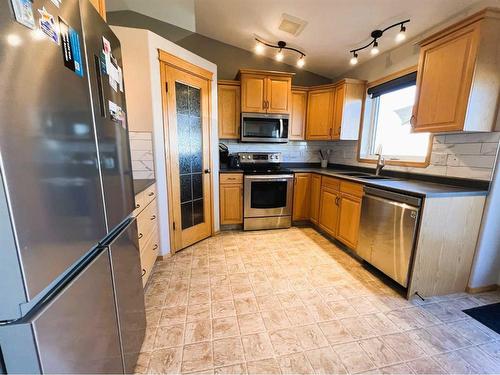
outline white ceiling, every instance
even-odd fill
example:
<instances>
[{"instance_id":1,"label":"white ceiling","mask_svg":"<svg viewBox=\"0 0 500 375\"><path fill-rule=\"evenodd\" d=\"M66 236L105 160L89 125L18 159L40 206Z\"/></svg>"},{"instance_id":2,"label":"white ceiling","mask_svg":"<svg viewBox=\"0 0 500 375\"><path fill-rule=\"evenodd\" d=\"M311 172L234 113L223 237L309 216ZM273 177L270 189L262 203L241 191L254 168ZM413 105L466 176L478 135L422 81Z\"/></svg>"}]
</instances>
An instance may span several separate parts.
<instances>
[{"instance_id":1,"label":"white ceiling","mask_svg":"<svg viewBox=\"0 0 500 375\"><path fill-rule=\"evenodd\" d=\"M334 77L350 69L348 50L361 46L370 40L369 35L373 29L382 28L407 18L412 20L407 26L408 39L413 38L430 28L448 19L457 13L481 1L482 0L195 0L196 32L211 38L251 51L255 45L254 34L271 42L286 41L289 45L303 50L307 55L306 69L328 77ZM278 29L283 12L302 19L308 23L299 36L295 37ZM381 52L394 48L396 44L394 37L398 31L396 27L381 38L380 43ZM297 56L292 54L284 58L286 63L294 64ZM360 62L369 59L369 51L359 53ZM266 55L273 57L276 50L268 50Z\"/></svg>"}]
</instances>

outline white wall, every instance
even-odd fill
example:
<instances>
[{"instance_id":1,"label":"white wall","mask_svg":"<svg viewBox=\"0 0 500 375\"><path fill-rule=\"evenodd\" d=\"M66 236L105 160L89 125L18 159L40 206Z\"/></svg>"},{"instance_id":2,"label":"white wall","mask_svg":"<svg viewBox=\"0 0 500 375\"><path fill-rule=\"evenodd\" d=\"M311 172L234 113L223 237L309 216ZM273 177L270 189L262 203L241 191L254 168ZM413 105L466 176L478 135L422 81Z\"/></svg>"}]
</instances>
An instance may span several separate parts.
<instances>
[{"instance_id":1,"label":"white wall","mask_svg":"<svg viewBox=\"0 0 500 375\"><path fill-rule=\"evenodd\" d=\"M486 207L483 216L482 225L473 266L469 282L469 287L475 288L493 285L500 285L500 158L497 158L496 171L487 200Z\"/></svg>"},{"instance_id":2,"label":"white wall","mask_svg":"<svg viewBox=\"0 0 500 375\"><path fill-rule=\"evenodd\" d=\"M129 28L113 26L112 28L120 40L122 48L125 51L138 43L147 45L147 54L140 58L136 56L131 64L125 61L127 53L124 53L124 76L127 77L127 71L132 71L143 69L149 72L148 79L129 84L125 78L126 93L136 90L147 94L146 99L150 96L150 100L143 100L142 111L150 111L151 117L145 116L146 121L150 118L152 122L153 142L156 176L158 208L159 208L160 254L164 255L170 252L169 214L168 207L166 154L163 123L162 90L160 71L160 64L158 58L158 49L162 50L203 68L213 73L213 79L211 87L212 102L211 107L211 125L212 171L214 226L215 230L219 231L219 203L218 176L219 175L217 113L217 66L210 62L147 30ZM139 117L133 121L143 121ZM131 123L131 129L135 125Z\"/></svg>"}]
</instances>

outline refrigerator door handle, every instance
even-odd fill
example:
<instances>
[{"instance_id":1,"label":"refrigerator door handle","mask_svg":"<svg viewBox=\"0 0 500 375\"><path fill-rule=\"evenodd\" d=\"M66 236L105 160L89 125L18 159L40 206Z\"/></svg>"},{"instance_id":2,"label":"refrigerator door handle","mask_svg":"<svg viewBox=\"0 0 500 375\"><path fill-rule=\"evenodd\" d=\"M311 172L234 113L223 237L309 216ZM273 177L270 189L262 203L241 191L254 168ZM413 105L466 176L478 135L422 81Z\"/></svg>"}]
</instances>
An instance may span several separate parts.
<instances>
[{"instance_id":1,"label":"refrigerator door handle","mask_svg":"<svg viewBox=\"0 0 500 375\"><path fill-rule=\"evenodd\" d=\"M101 64L99 56L95 55L94 54L94 58L96 73L96 77L98 89L98 97L100 112L101 117L106 117L106 113L103 87L101 69Z\"/></svg>"}]
</instances>

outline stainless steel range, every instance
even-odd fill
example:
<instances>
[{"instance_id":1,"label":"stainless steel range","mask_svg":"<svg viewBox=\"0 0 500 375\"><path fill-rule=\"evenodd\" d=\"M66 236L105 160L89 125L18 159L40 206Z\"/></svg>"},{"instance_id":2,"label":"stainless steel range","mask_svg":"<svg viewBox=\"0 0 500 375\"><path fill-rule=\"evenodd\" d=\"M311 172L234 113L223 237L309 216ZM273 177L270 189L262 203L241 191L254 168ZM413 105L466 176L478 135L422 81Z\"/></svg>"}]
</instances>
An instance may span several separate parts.
<instances>
[{"instance_id":1,"label":"stainless steel range","mask_svg":"<svg viewBox=\"0 0 500 375\"><path fill-rule=\"evenodd\" d=\"M293 173L289 170L281 167L282 157L281 153L239 153L240 164L244 171L244 230L274 229L281 228L287 228L291 226L293 187Z\"/></svg>"}]
</instances>

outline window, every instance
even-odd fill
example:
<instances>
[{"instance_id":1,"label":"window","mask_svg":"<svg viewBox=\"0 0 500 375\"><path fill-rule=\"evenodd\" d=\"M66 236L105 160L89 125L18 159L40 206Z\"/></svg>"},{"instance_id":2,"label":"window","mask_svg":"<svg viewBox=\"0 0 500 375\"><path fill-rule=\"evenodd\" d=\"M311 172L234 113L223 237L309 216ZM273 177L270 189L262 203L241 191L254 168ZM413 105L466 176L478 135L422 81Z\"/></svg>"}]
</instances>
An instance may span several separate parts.
<instances>
[{"instance_id":1,"label":"window","mask_svg":"<svg viewBox=\"0 0 500 375\"><path fill-rule=\"evenodd\" d=\"M359 161L371 161L377 159L379 152L385 159L387 164L398 165L411 163L416 166L428 166L429 141L431 142L430 133L412 133L410 123L416 90L416 71L369 88L365 108L365 113L359 151Z\"/></svg>"}]
</instances>

